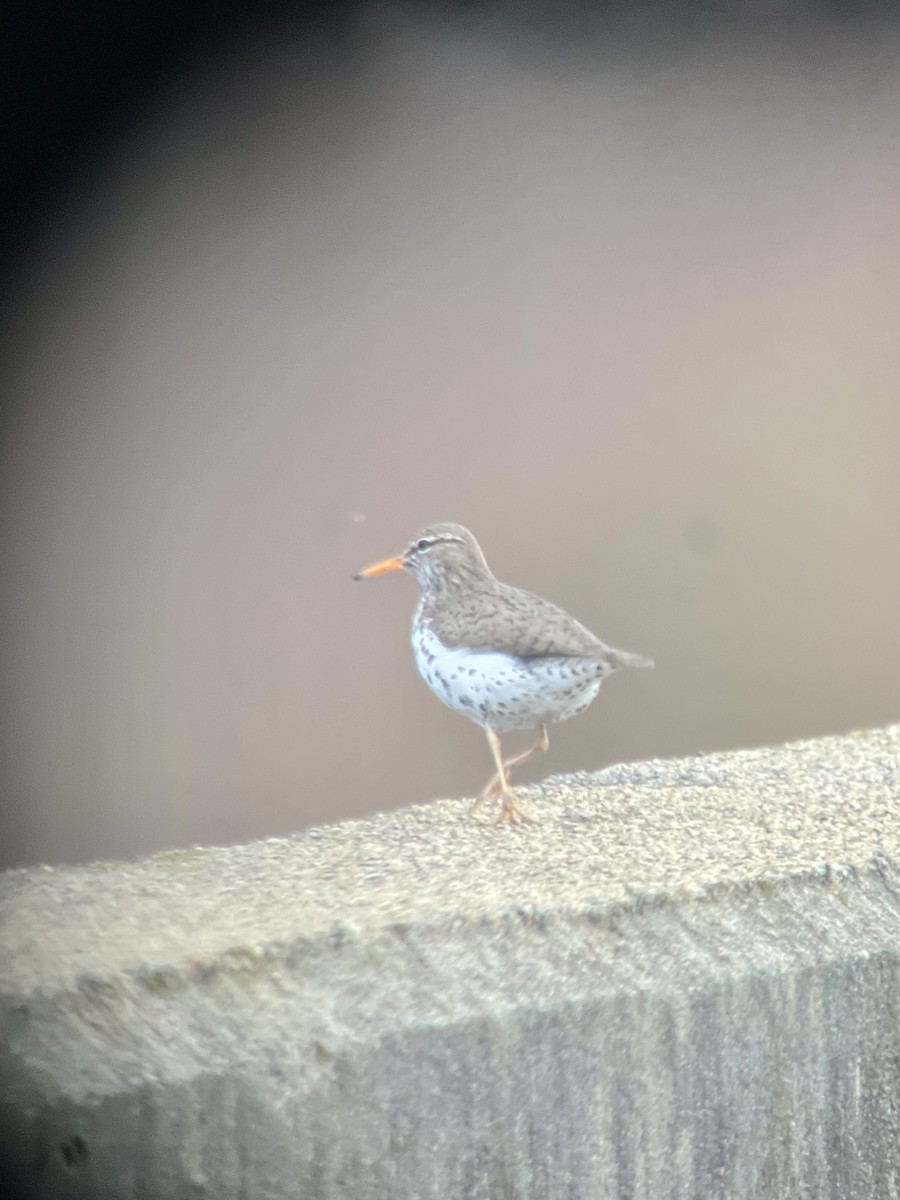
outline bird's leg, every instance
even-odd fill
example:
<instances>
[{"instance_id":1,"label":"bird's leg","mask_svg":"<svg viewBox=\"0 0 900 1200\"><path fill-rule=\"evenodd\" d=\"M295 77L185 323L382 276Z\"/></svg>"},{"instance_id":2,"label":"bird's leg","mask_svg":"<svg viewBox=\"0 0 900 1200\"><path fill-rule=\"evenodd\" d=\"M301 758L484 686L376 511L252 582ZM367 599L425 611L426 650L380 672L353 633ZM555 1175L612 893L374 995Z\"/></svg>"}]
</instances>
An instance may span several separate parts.
<instances>
[{"instance_id":1,"label":"bird's leg","mask_svg":"<svg viewBox=\"0 0 900 1200\"><path fill-rule=\"evenodd\" d=\"M503 805L500 816L500 822L507 822L515 824L533 820L517 803L507 777L507 765L503 762L501 745L498 735L487 725L485 731L497 769L497 775L500 780L500 787L503 797ZM490 794L485 791L477 802L476 807Z\"/></svg>"},{"instance_id":2,"label":"bird's leg","mask_svg":"<svg viewBox=\"0 0 900 1200\"><path fill-rule=\"evenodd\" d=\"M541 732L537 741L531 746L517 755L504 761L503 768L507 784L509 781L509 773L512 767L518 766L534 757L538 752L546 752L549 748L549 738L546 724L541 724ZM500 774L498 770L491 778L481 793L481 798L487 798L493 795L500 787Z\"/></svg>"}]
</instances>

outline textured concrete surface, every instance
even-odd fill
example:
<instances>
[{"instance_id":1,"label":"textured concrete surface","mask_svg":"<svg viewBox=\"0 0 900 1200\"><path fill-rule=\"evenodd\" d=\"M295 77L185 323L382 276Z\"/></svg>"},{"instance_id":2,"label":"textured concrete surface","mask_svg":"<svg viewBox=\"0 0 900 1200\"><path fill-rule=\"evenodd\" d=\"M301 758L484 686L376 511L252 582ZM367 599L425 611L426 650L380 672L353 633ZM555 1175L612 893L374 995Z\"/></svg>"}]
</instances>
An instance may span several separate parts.
<instances>
[{"instance_id":1,"label":"textured concrete surface","mask_svg":"<svg viewBox=\"0 0 900 1200\"><path fill-rule=\"evenodd\" d=\"M0 1128L3 1140L2 1194L20 1197L411 1198L789 1198L900 1197L900 727L795 745L677 761L655 761L551 780L526 792L539 824L512 829L469 818L463 801L442 801L375 818L312 830L290 840L163 854L145 862L9 872L0 879Z\"/></svg>"}]
</instances>

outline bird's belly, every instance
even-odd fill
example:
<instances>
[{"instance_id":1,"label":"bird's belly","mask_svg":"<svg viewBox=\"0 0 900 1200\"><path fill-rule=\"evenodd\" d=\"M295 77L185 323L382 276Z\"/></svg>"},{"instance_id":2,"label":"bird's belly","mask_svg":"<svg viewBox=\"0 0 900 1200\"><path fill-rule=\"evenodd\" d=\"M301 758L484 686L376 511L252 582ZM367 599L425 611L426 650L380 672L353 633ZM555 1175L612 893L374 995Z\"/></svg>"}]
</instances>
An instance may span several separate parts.
<instances>
[{"instance_id":1,"label":"bird's belly","mask_svg":"<svg viewBox=\"0 0 900 1200\"><path fill-rule=\"evenodd\" d=\"M490 725L497 733L534 728L543 723L563 721L583 711L598 695L604 674L602 665L592 660L554 657L522 658L504 653L445 647L428 629L417 628L413 635L413 647L418 668L426 683L446 705L482 725Z\"/></svg>"}]
</instances>

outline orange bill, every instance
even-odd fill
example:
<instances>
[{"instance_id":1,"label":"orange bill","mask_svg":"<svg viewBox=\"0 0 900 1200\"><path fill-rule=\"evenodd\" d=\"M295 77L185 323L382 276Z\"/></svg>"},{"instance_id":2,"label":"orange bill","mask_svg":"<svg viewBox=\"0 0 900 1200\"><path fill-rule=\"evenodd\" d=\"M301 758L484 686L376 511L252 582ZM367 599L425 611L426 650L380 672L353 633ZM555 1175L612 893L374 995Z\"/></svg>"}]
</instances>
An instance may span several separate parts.
<instances>
[{"instance_id":1,"label":"orange bill","mask_svg":"<svg viewBox=\"0 0 900 1200\"><path fill-rule=\"evenodd\" d=\"M404 560L403 555L391 558L385 559L366 568L358 572L354 577L357 580L375 577L404 568Z\"/></svg>"}]
</instances>

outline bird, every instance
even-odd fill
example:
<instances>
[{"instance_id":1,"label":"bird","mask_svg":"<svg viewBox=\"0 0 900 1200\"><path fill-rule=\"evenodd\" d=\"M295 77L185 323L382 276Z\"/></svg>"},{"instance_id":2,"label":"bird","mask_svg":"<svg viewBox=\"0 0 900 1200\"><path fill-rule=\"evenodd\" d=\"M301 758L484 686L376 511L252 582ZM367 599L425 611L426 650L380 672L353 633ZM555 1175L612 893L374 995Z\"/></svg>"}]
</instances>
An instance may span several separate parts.
<instances>
[{"instance_id":1,"label":"bird","mask_svg":"<svg viewBox=\"0 0 900 1200\"><path fill-rule=\"evenodd\" d=\"M548 725L579 715L594 701L606 676L623 667L652 668L652 658L610 647L559 606L534 594L496 579L474 535L460 524L442 523L425 526L399 555L381 560L357 572L354 579L364 580L403 570L413 575L422 589L412 622L411 638L416 664L425 682L444 704L484 728L496 769L472 809L477 810L499 792L501 799L500 822L515 824L534 820L519 804L510 782L510 770L549 748ZM504 761L499 735L516 730L539 730L535 744Z\"/></svg>"}]
</instances>

